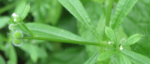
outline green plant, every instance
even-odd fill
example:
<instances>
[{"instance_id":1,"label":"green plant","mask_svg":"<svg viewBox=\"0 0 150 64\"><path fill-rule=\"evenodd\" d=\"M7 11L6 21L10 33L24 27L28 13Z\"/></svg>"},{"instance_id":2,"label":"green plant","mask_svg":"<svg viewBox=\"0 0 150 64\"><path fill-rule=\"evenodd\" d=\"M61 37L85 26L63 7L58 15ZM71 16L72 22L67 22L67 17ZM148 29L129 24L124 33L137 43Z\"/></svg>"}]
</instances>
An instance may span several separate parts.
<instances>
[{"instance_id":1,"label":"green plant","mask_svg":"<svg viewBox=\"0 0 150 64\"><path fill-rule=\"evenodd\" d=\"M24 2L24 10L20 11L20 13L13 13L9 20L9 24L8 28L10 29L12 38L11 36L9 40L10 41L12 41L14 45L19 47L23 50L30 54L31 59L33 63L37 63L38 58L41 55L36 53L38 49L39 50L43 52L39 52L44 56L41 56L42 61L40 62L46 63L43 58L48 57L45 52L45 48L48 47L53 47L48 44L41 43L43 46L39 47L32 42L34 44L30 44L32 43L29 41L43 42L50 41L62 43L68 43L73 44L84 45L88 54L89 58L84 61L84 64L150 64L150 58L146 56L150 56L145 53L146 52L140 52L141 54L138 52L134 51L132 47L137 46L139 46L137 42L139 42L142 38L146 37L145 36L139 33L132 33L126 34L123 29L128 29L126 28L132 29L127 26L123 24L121 27L121 25L126 17L132 20L132 16L127 16L130 11L132 12L131 8L132 9L134 10L134 6L138 1L139 0L112 0L108 1L102 0L96 0L90 1L82 0L84 1L76 0L59 0L56 2L58 6L59 11L61 8L60 4L69 11L77 20L79 34L82 36L80 36L72 33L66 30L60 28L54 27L57 23L57 19L59 15L59 14L54 17L54 20L49 19L52 21L50 22L53 26L45 24L49 22L44 22L42 24L42 20L38 18L43 18L43 16L35 16L37 20L39 20L37 22L29 23L24 23L25 18L27 17L30 10L30 4L26 5ZM10 59L11 60L7 63L12 63L17 64L16 58L16 54L12 45L10 45L11 47L12 55L9 55ZM58 54L58 58L62 59L66 58L63 56L66 56L70 54L66 52L61 52L63 53ZM73 48L66 50L69 51L69 52L73 50L79 51L79 49L74 49ZM69 62L65 64L75 64L75 62L67 61ZM37 11L33 10L30 11L35 12L35 15L37 15ZM52 48L47 48L51 51L53 51ZM127 30L126 32L129 32L133 30ZM115 5L113 4L117 2L117 6ZM50 14L51 18L54 14ZM56 53L56 57L51 60L57 58L57 54ZM102 3L106 3L103 6ZM44 8L40 10L44 11ZM46 14L44 12L40 14ZM28 45L26 42L30 42ZM55 64L57 62L55 62L51 64ZM96 1L96 3L94 2L92 1ZM46 21L46 19L42 19L44 20ZM142 51L140 48L138 49ZM144 40L147 42L149 41ZM115 7L116 6L116 8L112 8ZM58 2L60 3L59 5ZM36 23L39 22L41 23ZM126 36L128 35L129 37ZM27 49L29 48L30 50ZM85 55L80 55L83 56ZM68 56L71 57L73 56ZM30 64L30 59L29 62Z\"/></svg>"}]
</instances>

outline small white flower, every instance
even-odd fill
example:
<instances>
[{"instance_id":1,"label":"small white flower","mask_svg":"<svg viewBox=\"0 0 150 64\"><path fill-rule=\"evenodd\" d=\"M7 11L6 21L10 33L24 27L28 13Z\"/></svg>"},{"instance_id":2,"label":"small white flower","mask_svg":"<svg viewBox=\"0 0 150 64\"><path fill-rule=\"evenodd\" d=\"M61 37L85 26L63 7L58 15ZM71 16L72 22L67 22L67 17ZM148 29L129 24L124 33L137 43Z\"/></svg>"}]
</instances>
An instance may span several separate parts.
<instances>
[{"instance_id":1,"label":"small white flower","mask_svg":"<svg viewBox=\"0 0 150 64\"><path fill-rule=\"evenodd\" d=\"M14 18L14 22L19 22L19 16L15 13L12 14L12 15Z\"/></svg>"},{"instance_id":2,"label":"small white flower","mask_svg":"<svg viewBox=\"0 0 150 64\"><path fill-rule=\"evenodd\" d=\"M108 44L110 45L111 43L109 40Z\"/></svg>"},{"instance_id":3,"label":"small white flower","mask_svg":"<svg viewBox=\"0 0 150 64\"><path fill-rule=\"evenodd\" d=\"M120 47L120 50L123 50L122 44Z\"/></svg>"},{"instance_id":4,"label":"small white flower","mask_svg":"<svg viewBox=\"0 0 150 64\"><path fill-rule=\"evenodd\" d=\"M17 17L19 16L15 13L13 13L12 15L13 17Z\"/></svg>"}]
</instances>

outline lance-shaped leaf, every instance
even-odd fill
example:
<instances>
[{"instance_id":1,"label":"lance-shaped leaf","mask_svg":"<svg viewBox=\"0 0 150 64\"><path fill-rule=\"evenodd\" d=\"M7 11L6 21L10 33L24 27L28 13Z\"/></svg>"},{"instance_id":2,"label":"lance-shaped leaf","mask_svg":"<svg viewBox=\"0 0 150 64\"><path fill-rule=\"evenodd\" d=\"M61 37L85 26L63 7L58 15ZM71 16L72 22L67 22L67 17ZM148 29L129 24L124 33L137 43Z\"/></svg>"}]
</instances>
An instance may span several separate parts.
<instances>
[{"instance_id":1,"label":"lance-shaped leaf","mask_svg":"<svg viewBox=\"0 0 150 64\"><path fill-rule=\"evenodd\" d=\"M121 52L120 57L120 64L132 64L130 60L123 54Z\"/></svg>"},{"instance_id":2,"label":"lance-shaped leaf","mask_svg":"<svg viewBox=\"0 0 150 64\"><path fill-rule=\"evenodd\" d=\"M115 52L115 50L108 50L108 51L101 53L100 54L98 57L98 61L101 61L106 59L112 56Z\"/></svg>"},{"instance_id":3,"label":"lance-shaped leaf","mask_svg":"<svg viewBox=\"0 0 150 64\"><path fill-rule=\"evenodd\" d=\"M9 17L5 16L1 17L0 18L1 22L0 23L0 29L4 27L6 26L4 25L7 25Z\"/></svg>"},{"instance_id":4,"label":"lance-shaped leaf","mask_svg":"<svg viewBox=\"0 0 150 64\"><path fill-rule=\"evenodd\" d=\"M93 56L88 59L84 64L95 64L99 55L99 51L98 51L94 54L93 55Z\"/></svg>"},{"instance_id":5,"label":"lance-shaped leaf","mask_svg":"<svg viewBox=\"0 0 150 64\"><path fill-rule=\"evenodd\" d=\"M25 18L28 14L30 10L30 4L28 4L25 8L23 12L22 13L21 20L25 19Z\"/></svg>"},{"instance_id":6,"label":"lance-shaped leaf","mask_svg":"<svg viewBox=\"0 0 150 64\"><path fill-rule=\"evenodd\" d=\"M0 55L0 60L1 64L6 64L6 63L3 57Z\"/></svg>"},{"instance_id":7,"label":"lance-shaped leaf","mask_svg":"<svg viewBox=\"0 0 150 64\"><path fill-rule=\"evenodd\" d=\"M138 34L135 34L131 36L125 41L127 42L123 43L124 47L126 45L127 46L128 45L132 45L139 41L141 39L142 35Z\"/></svg>"},{"instance_id":8,"label":"lance-shaped leaf","mask_svg":"<svg viewBox=\"0 0 150 64\"><path fill-rule=\"evenodd\" d=\"M130 51L123 49L125 50L120 51L124 54L125 54L126 57L135 64L150 64L150 58L147 57L142 55L135 52Z\"/></svg>"},{"instance_id":9,"label":"lance-shaped leaf","mask_svg":"<svg viewBox=\"0 0 150 64\"><path fill-rule=\"evenodd\" d=\"M124 19L132 8L137 1L138 0L119 0L118 4L117 5L117 6L114 17L112 21L112 25L111 26L113 30L114 28L114 30L118 28L121 24Z\"/></svg>"},{"instance_id":10,"label":"lance-shaped leaf","mask_svg":"<svg viewBox=\"0 0 150 64\"><path fill-rule=\"evenodd\" d=\"M83 6L79 0L73 0L75 1L71 0L58 0L72 15L73 13L73 17L74 15L77 20L78 20L88 28L89 28L89 31L90 29L97 38L98 39L100 39L98 35L100 35L95 31L97 30L93 28L95 27L91 24L91 20L88 15Z\"/></svg>"},{"instance_id":11,"label":"lance-shaped leaf","mask_svg":"<svg viewBox=\"0 0 150 64\"><path fill-rule=\"evenodd\" d=\"M16 52L13 46L14 45L10 45L9 52L9 61L7 61L11 64L17 64L17 57Z\"/></svg>"},{"instance_id":12,"label":"lance-shaped leaf","mask_svg":"<svg viewBox=\"0 0 150 64\"><path fill-rule=\"evenodd\" d=\"M80 44L95 45L99 45L97 46L102 45L104 44L96 42L90 41L89 41L81 37L69 32L65 30L54 27L47 25L35 23L29 23L25 25L30 29L28 30L32 30L30 31L35 34L36 37L27 37L27 39L38 39L51 41L60 42L71 43ZM21 30L25 30L24 29L16 27Z\"/></svg>"},{"instance_id":13,"label":"lance-shaped leaf","mask_svg":"<svg viewBox=\"0 0 150 64\"><path fill-rule=\"evenodd\" d=\"M97 32L98 32L101 39L103 39L103 36L105 32L105 19L106 19L104 15L102 15L98 23L97 28Z\"/></svg>"},{"instance_id":14,"label":"lance-shaped leaf","mask_svg":"<svg viewBox=\"0 0 150 64\"><path fill-rule=\"evenodd\" d=\"M115 43L117 42L116 36L114 31L112 31L114 30L108 27L106 27L105 30L105 32L108 38Z\"/></svg>"},{"instance_id":15,"label":"lance-shaped leaf","mask_svg":"<svg viewBox=\"0 0 150 64\"><path fill-rule=\"evenodd\" d=\"M29 51L30 57L33 62L37 62L38 58L37 49L37 47L31 44L29 44L30 50Z\"/></svg>"}]
</instances>

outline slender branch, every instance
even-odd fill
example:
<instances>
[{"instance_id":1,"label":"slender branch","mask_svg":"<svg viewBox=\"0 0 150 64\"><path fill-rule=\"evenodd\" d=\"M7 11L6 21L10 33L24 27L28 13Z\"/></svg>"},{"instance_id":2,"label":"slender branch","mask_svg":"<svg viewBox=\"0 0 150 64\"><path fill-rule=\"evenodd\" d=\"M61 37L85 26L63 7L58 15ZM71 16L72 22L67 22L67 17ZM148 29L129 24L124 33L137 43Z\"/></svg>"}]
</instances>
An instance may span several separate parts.
<instances>
[{"instance_id":1,"label":"slender branch","mask_svg":"<svg viewBox=\"0 0 150 64\"><path fill-rule=\"evenodd\" d=\"M58 42L69 43L76 44L89 45L102 46L106 46L106 44L102 43L89 42L87 41L88 42L82 41L69 40L59 39L51 38L37 37L24 37L20 39L33 39L42 40L53 41Z\"/></svg>"},{"instance_id":2,"label":"slender branch","mask_svg":"<svg viewBox=\"0 0 150 64\"><path fill-rule=\"evenodd\" d=\"M23 22L21 22L22 26L29 32L32 37L36 37L35 36L26 26Z\"/></svg>"},{"instance_id":3,"label":"slender branch","mask_svg":"<svg viewBox=\"0 0 150 64\"><path fill-rule=\"evenodd\" d=\"M109 28L110 22L111 14L113 2L113 0L110 0L109 3L109 5L106 17L106 26L108 26Z\"/></svg>"}]
</instances>

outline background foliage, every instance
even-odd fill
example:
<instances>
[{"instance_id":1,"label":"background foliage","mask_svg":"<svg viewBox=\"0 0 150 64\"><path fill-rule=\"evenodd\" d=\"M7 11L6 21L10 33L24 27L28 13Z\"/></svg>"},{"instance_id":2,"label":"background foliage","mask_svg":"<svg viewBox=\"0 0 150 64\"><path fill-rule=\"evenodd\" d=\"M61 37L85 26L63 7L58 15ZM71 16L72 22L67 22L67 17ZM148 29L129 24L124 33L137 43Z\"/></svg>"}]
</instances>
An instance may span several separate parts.
<instances>
[{"instance_id":1,"label":"background foliage","mask_svg":"<svg viewBox=\"0 0 150 64\"><path fill-rule=\"evenodd\" d=\"M25 23L38 23L45 24L63 29L77 35L81 36L86 39L90 41L94 41L96 42L98 41L91 31L81 23L79 22L82 20L78 20L63 7L59 1L55 0L0 0L0 64L7 64L5 63L12 64L80 64L87 63L87 64L90 62L85 62L91 58L96 60L97 56L100 54L96 51L101 48L103 50L99 50L102 52L110 49L109 47L103 49L103 47L89 45L69 44L65 42L54 42L52 41L34 40L23 39L23 43L21 46L17 47L12 44L12 37L13 31L9 31L8 26L8 22L10 18L10 17L14 12L21 16L22 12L27 4L30 3L31 8L29 13L25 19L24 20ZM150 11L149 6L150 0L138 0L127 16L125 18L121 24L121 25L116 33L117 35L118 41L120 41L122 37L126 38L136 33L143 35L142 39L137 43L131 46L131 50L145 56L150 58L150 49L149 51L150 46L149 41L150 43L150 31L149 27L150 23ZM93 25L93 28L99 33L100 39L102 39L107 40L104 33L104 27L106 19L106 13L108 9L109 4L109 0L80 0L89 16L91 20L91 25ZM104 58L98 58L98 60L104 60L102 61L97 61L97 64L119 64L125 60L127 61L128 63L129 59L126 59L126 52L129 52L125 50L123 52L125 55L121 55L121 57L125 59L123 60L119 59L117 54L116 54L105 60L102 59ZM115 14L115 10L117 6L117 4L119 0L114 0L113 4L112 13L113 14ZM29 25L26 25L31 27L37 25L27 24ZM114 53L115 52L107 51L110 53ZM73 39L80 39L74 36L75 38ZM39 28L44 28L39 25ZM102 57L106 55L105 54L100 56ZM112 14L111 20L114 16ZM42 33L38 36L43 35ZM58 31L56 30L51 30L54 31ZM135 53L131 53L129 54L133 54ZM132 60L131 56L130 60ZM50 37L54 35L49 36ZM43 26L46 27L48 26ZM48 28L51 29L53 28Z\"/></svg>"}]
</instances>

